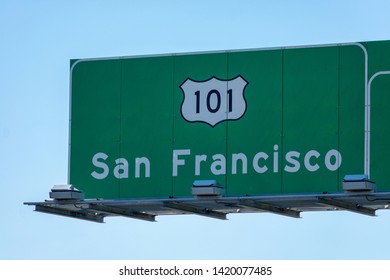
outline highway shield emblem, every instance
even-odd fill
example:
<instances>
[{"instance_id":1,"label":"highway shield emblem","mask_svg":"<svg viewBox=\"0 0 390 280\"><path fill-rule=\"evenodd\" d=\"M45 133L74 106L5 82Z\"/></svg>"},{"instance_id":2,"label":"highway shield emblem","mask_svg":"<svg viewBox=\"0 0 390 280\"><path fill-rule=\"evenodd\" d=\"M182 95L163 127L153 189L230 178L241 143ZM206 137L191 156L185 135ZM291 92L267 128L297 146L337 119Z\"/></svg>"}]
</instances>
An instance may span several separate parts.
<instances>
[{"instance_id":1,"label":"highway shield emblem","mask_svg":"<svg viewBox=\"0 0 390 280\"><path fill-rule=\"evenodd\" d=\"M248 83L241 75L229 80L222 80L215 77L214 76L207 80L203 81L196 81L188 77L180 86L184 96L181 108L181 113L184 119L189 122L201 122L206 123L213 127L222 122L228 120L238 120L245 114L247 106L244 94L245 89L248 84Z\"/></svg>"}]
</instances>

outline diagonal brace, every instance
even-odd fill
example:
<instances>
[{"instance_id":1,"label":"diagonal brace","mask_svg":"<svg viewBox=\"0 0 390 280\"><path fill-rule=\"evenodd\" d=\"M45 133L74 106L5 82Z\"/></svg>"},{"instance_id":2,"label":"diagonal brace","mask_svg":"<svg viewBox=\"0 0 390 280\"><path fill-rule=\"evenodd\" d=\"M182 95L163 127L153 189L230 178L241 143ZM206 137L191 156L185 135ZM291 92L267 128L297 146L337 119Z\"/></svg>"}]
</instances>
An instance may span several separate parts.
<instances>
[{"instance_id":1,"label":"diagonal brace","mask_svg":"<svg viewBox=\"0 0 390 280\"><path fill-rule=\"evenodd\" d=\"M103 223L104 221L104 217L100 215L91 214L74 211L61 208L51 207L50 206L36 205L35 207L35 211L45 213L58 215L63 216L85 220L94 222Z\"/></svg>"},{"instance_id":2,"label":"diagonal brace","mask_svg":"<svg viewBox=\"0 0 390 280\"><path fill-rule=\"evenodd\" d=\"M183 211L208 217L213 218L224 220L226 220L226 214L203 207L199 207L192 205L181 203L169 201L164 201L164 207L170 208Z\"/></svg>"},{"instance_id":3,"label":"diagonal brace","mask_svg":"<svg viewBox=\"0 0 390 280\"><path fill-rule=\"evenodd\" d=\"M363 206L362 206L358 204L345 201L337 200L332 198L326 197L318 197L318 202L324 204L330 205L339 208L346 210L347 210L360 214L362 214L370 216L376 216L375 211L377 210Z\"/></svg>"},{"instance_id":4,"label":"diagonal brace","mask_svg":"<svg viewBox=\"0 0 390 280\"><path fill-rule=\"evenodd\" d=\"M300 211L298 211L286 208L281 207L271 204L257 201L248 199L240 199L238 205L241 205L246 207L258 209L262 210L276 214L282 215L295 218L300 218Z\"/></svg>"},{"instance_id":5,"label":"diagonal brace","mask_svg":"<svg viewBox=\"0 0 390 280\"><path fill-rule=\"evenodd\" d=\"M101 204L90 204L89 207L91 209L98 210L96 211L101 211L112 214L120 215L126 217L138 219L146 221L155 222L155 215L153 215L136 211L109 206Z\"/></svg>"}]
</instances>

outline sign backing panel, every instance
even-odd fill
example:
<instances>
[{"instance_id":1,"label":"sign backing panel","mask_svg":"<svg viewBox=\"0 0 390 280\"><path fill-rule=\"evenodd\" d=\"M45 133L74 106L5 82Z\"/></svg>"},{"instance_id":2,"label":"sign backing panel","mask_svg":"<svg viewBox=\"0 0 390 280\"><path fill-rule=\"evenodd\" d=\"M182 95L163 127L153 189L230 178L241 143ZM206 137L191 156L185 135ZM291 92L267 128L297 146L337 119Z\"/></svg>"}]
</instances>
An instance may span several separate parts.
<instances>
[{"instance_id":1,"label":"sign backing panel","mask_svg":"<svg viewBox=\"0 0 390 280\"><path fill-rule=\"evenodd\" d=\"M366 101L369 78L390 65L390 50L388 42L368 42L370 43L257 50L104 59L74 60L71 69L71 124L69 182L85 193L87 198L128 198L183 197L191 196L191 185L196 180L215 180L224 187L226 196L336 192L341 191L342 179L346 174L363 174L365 170ZM388 166L385 155L386 137L381 137L387 123L383 115L387 102L383 94L389 86L385 77L373 82L372 92L384 100L374 100L370 115L372 122L372 142L368 151L371 155L372 180L379 179L378 190L388 190L390 178L384 171ZM240 88L233 85L237 76L247 83ZM188 81L195 81L189 86L183 86Z\"/></svg>"}]
</instances>

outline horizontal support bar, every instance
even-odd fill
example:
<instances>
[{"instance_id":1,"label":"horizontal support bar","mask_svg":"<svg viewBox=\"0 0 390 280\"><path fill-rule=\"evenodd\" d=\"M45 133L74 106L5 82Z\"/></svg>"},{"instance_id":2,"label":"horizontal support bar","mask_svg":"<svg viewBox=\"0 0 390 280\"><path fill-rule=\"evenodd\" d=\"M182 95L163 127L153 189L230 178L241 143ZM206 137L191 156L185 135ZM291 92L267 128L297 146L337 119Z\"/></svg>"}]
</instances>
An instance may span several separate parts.
<instances>
[{"instance_id":1,"label":"horizontal support bar","mask_svg":"<svg viewBox=\"0 0 390 280\"><path fill-rule=\"evenodd\" d=\"M295 210L290 209L281 207L271 204L248 199L240 199L238 205L241 205L246 207L258 209L273 213L275 214L282 215L295 218L300 218L300 212Z\"/></svg>"},{"instance_id":2,"label":"horizontal support bar","mask_svg":"<svg viewBox=\"0 0 390 280\"><path fill-rule=\"evenodd\" d=\"M153 215L136 211L132 211L127 209L124 209L117 207L108 206L100 204L90 204L88 208L93 209L98 211L102 211L107 213L114 214L126 217L143 220L146 221L155 222L155 215Z\"/></svg>"},{"instance_id":3,"label":"horizontal support bar","mask_svg":"<svg viewBox=\"0 0 390 280\"><path fill-rule=\"evenodd\" d=\"M208 217L213 218L224 220L226 220L226 214L224 213L218 212L211 209L206 208L202 207L195 207L197 206L181 203L168 201L164 201L164 207L183 211Z\"/></svg>"},{"instance_id":4,"label":"horizontal support bar","mask_svg":"<svg viewBox=\"0 0 390 280\"><path fill-rule=\"evenodd\" d=\"M375 212L376 210L371 208L365 207L358 204L345 201L337 200L332 198L326 197L318 197L318 202L324 204L329 205L346 210L347 210L360 214L362 214L370 216L376 216Z\"/></svg>"},{"instance_id":5,"label":"horizontal support bar","mask_svg":"<svg viewBox=\"0 0 390 280\"><path fill-rule=\"evenodd\" d=\"M80 219L94 222L103 223L104 221L104 217L99 215L95 215L82 213L77 211L73 211L65 209L52 207L48 206L36 205L35 207L35 211L45 213L58 215L63 216Z\"/></svg>"}]
</instances>

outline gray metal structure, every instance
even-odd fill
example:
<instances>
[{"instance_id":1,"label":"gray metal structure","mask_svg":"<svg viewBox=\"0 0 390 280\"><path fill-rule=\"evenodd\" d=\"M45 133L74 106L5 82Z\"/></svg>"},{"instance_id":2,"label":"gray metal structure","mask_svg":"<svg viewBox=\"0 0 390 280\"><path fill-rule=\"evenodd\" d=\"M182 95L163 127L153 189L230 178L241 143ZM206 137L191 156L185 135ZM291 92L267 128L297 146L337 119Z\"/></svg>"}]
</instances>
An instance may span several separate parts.
<instances>
[{"instance_id":1,"label":"gray metal structure","mask_svg":"<svg viewBox=\"0 0 390 280\"><path fill-rule=\"evenodd\" d=\"M292 195L278 195L234 197L225 197L221 195L197 196L190 198L167 198L145 199L72 199L55 199L42 202L25 202L26 205L35 206L35 211L81 219L96 222L103 223L105 217L120 216L154 222L157 215L195 214L207 217L225 220L228 214L239 213L272 213L300 219L300 212L319 211L329 211L346 210L365 215L375 216L377 210L390 208L390 192L358 191L347 191L343 193L327 193Z\"/></svg>"}]
</instances>

